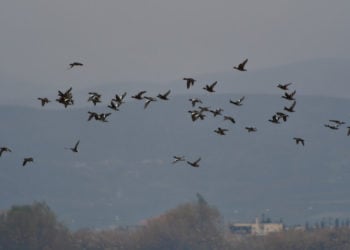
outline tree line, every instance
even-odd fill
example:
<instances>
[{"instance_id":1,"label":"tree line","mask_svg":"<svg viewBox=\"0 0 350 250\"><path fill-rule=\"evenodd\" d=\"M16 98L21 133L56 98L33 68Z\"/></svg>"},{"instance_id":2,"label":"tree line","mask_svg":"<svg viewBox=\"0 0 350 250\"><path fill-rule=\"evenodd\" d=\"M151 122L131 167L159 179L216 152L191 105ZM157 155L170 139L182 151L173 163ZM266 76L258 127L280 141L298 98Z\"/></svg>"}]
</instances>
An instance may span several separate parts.
<instances>
[{"instance_id":1,"label":"tree line","mask_svg":"<svg viewBox=\"0 0 350 250\"><path fill-rule=\"evenodd\" d=\"M146 220L143 225L133 228L121 228L101 230L83 229L72 232L64 224L59 222L55 214L45 202L35 202L29 205L13 206L7 211L0 214L0 249L8 250L15 249L25 250L56 249L74 250L79 249L91 250L106 249L143 250L210 250L214 249L221 250L238 250L311 249L350 249L350 229L346 227L335 227L315 228L311 230L291 230L262 237L257 236L237 237L231 233L225 225L219 211L213 206L209 205L201 195L197 193L197 201L182 204L156 217Z\"/></svg>"}]
</instances>

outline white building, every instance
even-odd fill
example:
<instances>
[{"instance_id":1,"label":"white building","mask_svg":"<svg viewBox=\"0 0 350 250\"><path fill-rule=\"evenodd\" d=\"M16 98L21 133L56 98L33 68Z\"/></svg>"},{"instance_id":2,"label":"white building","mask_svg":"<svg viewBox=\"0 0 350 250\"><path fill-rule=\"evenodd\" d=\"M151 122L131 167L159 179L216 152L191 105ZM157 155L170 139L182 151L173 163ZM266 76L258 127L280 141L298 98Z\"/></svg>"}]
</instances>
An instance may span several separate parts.
<instances>
[{"instance_id":1,"label":"white building","mask_svg":"<svg viewBox=\"0 0 350 250\"><path fill-rule=\"evenodd\" d=\"M264 223L260 222L258 218L256 218L255 223L232 223L229 227L232 233L244 235L244 234L257 235L266 235L270 233L279 232L283 231L285 226L281 223Z\"/></svg>"}]
</instances>

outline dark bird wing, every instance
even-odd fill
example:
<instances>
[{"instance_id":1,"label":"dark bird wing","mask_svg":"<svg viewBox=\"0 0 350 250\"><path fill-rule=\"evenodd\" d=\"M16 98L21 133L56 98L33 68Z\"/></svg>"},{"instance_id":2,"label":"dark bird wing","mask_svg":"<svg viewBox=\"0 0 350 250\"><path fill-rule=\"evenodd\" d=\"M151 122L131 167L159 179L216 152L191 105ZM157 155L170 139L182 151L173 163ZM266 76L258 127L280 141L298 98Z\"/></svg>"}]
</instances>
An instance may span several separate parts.
<instances>
[{"instance_id":1,"label":"dark bird wing","mask_svg":"<svg viewBox=\"0 0 350 250\"><path fill-rule=\"evenodd\" d=\"M240 68L244 68L246 64L248 61L248 59L245 60L240 64L239 65Z\"/></svg>"},{"instance_id":2,"label":"dark bird wing","mask_svg":"<svg viewBox=\"0 0 350 250\"><path fill-rule=\"evenodd\" d=\"M295 93L296 95L296 90L294 90L291 94L290 92L290 97L294 97Z\"/></svg>"},{"instance_id":3,"label":"dark bird wing","mask_svg":"<svg viewBox=\"0 0 350 250\"><path fill-rule=\"evenodd\" d=\"M163 95L166 97L170 94L171 90L169 90Z\"/></svg>"},{"instance_id":4,"label":"dark bird wing","mask_svg":"<svg viewBox=\"0 0 350 250\"><path fill-rule=\"evenodd\" d=\"M152 101L151 100L147 100L144 105L144 108L145 110Z\"/></svg>"},{"instance_id":5,"label":"dark bird wing","mask_svg":"<svg viewBox=\"0 0 350 250\"><path fill-rule=\"evenodd\" d=\"M200 156L194 163L196 165L200 162L201 158Z\"/></svg>"},{"instance_id":6,"label":"dark bird wing","mask_svg":"<svg viewBox=\"0 0 350 250\"><path fill-rule=\"evenodd\" d=\"M284 110L287 110L289 112L294 112L294 108L296 104L296 101L294 101L290 107L284 107Z\"/></svg>"},{"instance_id":7,"label":"dark bird wing","mask_svg":"<svg viewBox=\"0 0 350 250\"><path fill-rule=\"evenodd\" d=\"M76 151L80 142L80 140L78 140L75 145L74 148Z\"/></svg>"},{"instance_id":8,"label":"dark bird wing","mask_svg":"<svg viewBox=\"0 0 350 250\"><path fill-rule=\"evenodd\" d=\"M294 109L295 105L296 105L296 101L294 101L290 107L290 109Z\"/></svg>"},{"instance_id":9,"label":"dark bird wing","mask_svg":"<svg viewBox=\"0 0 350 250\"><path fill-rule=\"evenodd\" d=\"M213 89L217 83L217 81L216 81L214 82L210 85L210 88Z\"/></svg>"}]
</instances>

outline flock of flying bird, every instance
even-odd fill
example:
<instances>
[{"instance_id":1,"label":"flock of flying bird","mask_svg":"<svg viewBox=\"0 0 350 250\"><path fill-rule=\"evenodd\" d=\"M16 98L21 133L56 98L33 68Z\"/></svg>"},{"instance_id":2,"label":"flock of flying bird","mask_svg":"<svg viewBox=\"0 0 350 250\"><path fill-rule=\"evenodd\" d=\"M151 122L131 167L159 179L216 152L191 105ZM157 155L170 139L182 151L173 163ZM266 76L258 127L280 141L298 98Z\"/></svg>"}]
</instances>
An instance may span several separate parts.
<instances>
[{"instance_id":1,"label":"flock of flying bird","mask_svg":"<svg viewBox=\"0 0 350 250\"><path fill-rule=\"evenodd\" d=\"M285 92L281 97L292 103L288 106L284 106L283 111L274 113L268 121L275 124L279 124L282 122L286 122L289 117L289 114L295 112L296 101L295 98L296 90L289 92L289 86L293 83L288 83L284 84L278 84L277 87ZM206 113L211 113L214 117L219 116L223 116L223 120L235 123L235 119L231 116L221 114L224 110L220 108L213 110L208 107L199 106L203 102L198 98L190 98L189 100L193 108L198 105L198 109L190 110L188 112L191 116L192 121L202 120L206 117ZM136 100L144 100L144 110L153 102L158 100L168 101L171 90L159 94L155 97L145 95L148 92L143 90L130 97ZM61 103L66 108L71 105L74 105L74 101L72 91L72 86L67 91L58 91L58 97L55 102ZM120 95L116 94L107 107L114 111L119 111L120 106L125 103L126 91ZM108 122L107 118L112 114L111 112L103 113L99 113L88 111L88 116L87 121L91 121L93 119L102 122ZM193 161L189 161L183 156L173 156L174 159L172 163L184 162L193 167L200 167L199 162L201 161L201 157ZM94 106L101 102L101 94L94 92L88 92L89 96L87 101L93 103ZM342 125L346 123L338 120L329 120L330 124L325 124L324 126L333 130L337 130ZM211 93L215 92L215 87L218 82L216 81L211 84L207 84L202 88L207 92ZM247 71L245 67L249 59L245 59L243 62L232 68L243 72ZM192 78L185 78L182 79L186 82L187 89L190 89L195 84L196 80ZM229 100L230 103L236 106L242 106L245 96L243 96L237 100ZM8 146L2 146L0 149L0 158L5 153L13 152ZM74 153L77 153L80 140L78 140L73 147L65 147L65 149L70 150ZM219 127L213 131L219 135L225 135L228 129ZM37 97L43 107L51 101L46 97ZM22 166L26 166L27 163L34 162L33 157L25 157L22 162ZM298 144L305 145L304 139L300 137L294 137L293 140ZM69 69L79 66L83 66L83 63L78 62L69 63ZM249 132L256 132L257 128L253 126L248 126L244 128ZM347 135L350 136L350 127L347 127L348 131Z\"/></svg>"}]
</instances>

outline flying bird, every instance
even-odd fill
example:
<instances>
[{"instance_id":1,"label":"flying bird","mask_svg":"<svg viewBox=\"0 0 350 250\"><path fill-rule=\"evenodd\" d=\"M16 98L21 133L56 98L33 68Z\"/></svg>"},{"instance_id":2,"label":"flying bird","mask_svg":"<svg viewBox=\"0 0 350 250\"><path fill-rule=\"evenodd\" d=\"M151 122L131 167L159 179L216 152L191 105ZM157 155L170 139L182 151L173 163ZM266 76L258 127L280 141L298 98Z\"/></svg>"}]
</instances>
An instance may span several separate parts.
<instances>
[{"instance_id":1,"label":"flying bird","mask_svg":"<svg viewBox=\"0 0 350 250\"><path fill-rule=\"evenodd\" d=\"M99 118L99 116L96 112L88 111L89 117L88 116L88 121L89 121L93 118L96 120L100 119Z\"/></svg>"},{"instance_id":2,"label":"flying bird","mask_svg":"<svg viewBox=\"0 0 350 250\"><path fill-rule=\"evenodd\" d=\"M12 150L10 148L6 147L0 147L0 158L4 152L12 152Z\"/></svg>"},{"instance_id":3,"label":"flying bird","mask_svg":"<svg viewBox=\"0 0 350 250\"><path fill-rule=\"evenodd\" d=\"M217 83L217 81L214 82L210 85L205 85L207 86L203 87L203 89L209 92L215 92L214 88Z\"/></svg>"},{"instance_id":4,"label":"flying bird","mask_svg":"<svg viewBox=\"0 0 350 250\"><path fill-rule=\"evenodd\" d=\"M194 123L197 119L199 119L203 120L206 116L207 115L203 114L203 111L193 110L189 110L191 111L187 111L191 114L191 118Z\"/></svg>"},{"instance_id":5,"label":"flying bird","mask_svg":"<svg viewBox=\"0 0 350 250\"><path fill-rule=\"evenodd\" d=\"M174 160L173 160L172 164L174 164L181 161L185 161L185 157L183 156L173 156Z\"/></svg>"},{"instance_id":6,"label":"flying bird","mask_svg":"<svg viewBox=\"0 0 350 250\"><path fill-rule=\"evenodd\" d=\"M198 164L201 159L202 158L198 158L197 160L193 162L187 161L187 163L193 167L199 167L199 164Z\"/></svg>"},{"instance_id":7,"label":"flying bird","mask_svg":"<svg viewBox=\"0 0 350 250\"><path fill-rule=\"evenodd\" d=\"M166 93L162 94L158 94L157 97L162 100L169 100L168 97L169 93L170 95L171 90L168 90Z\"/></svg>"},{"instance_id":8,"label":"flying bird","mask_svg":"<svg viewBox=\"0 0 350 250\"><path fill-rule=\"evenodd\" d=\"M35 160L31 157L27 157L29 158L24 158L22 164L23 168L27 163L32 162Z\"/></svg>"},{"instance_id":9,"label":"flying bird","mask_svg":"<svg viewBox=\"0 0 350 250\"><path fill-rule=\"evenodd\" d=\"M69 148L65 148L71 150L72 152L77 153L78 151L78 146L80 142L80 140L78 140L74 146L74 147Z\"/></svg>"},{"instance_id":10,"label":"flying bird","mask_svg":"<svg viewBox=\"0 0 350 250\"><path fill-rule=\"evenodd\" d=\"M245 98L245 96L242 96L241 98L235 101L232 101L230 98L230 103L236 105L237 106L241 106L243 101Z\"/></svg>"},{"instance_id":11,"label":"flying bird","mask_svg":"<svg viewBox=\"0 0 350 250\"><path fill-rule=\"evenodd\" d=\"M107 117L111 115L111 113L102 113L98 115L98 119L97 120L104 122L108 122Z\"/></svg>"},{"instance_id":12,"label":"flying bird","mask_svg":"<svg viewBox=\"0 0 350 250\"><path fill-rule=\"evenodd\" d=\"M41 106L43 106L51 101L49 99L45 97L44 98L38 97L40 98L36 98L41 101Z\"/></svg>"},{"instance_id":13,"label":"flying bird","mask_svg":"<svg viewBox=\"0 0 350 250\"><path fill-rule=\"evenodd\" d=\"M146 109L149 105L152 101L153 102L157 101L157 99L153 97L149 97L145 96L144 99L146 99L146 101L144 105L144 109Z\"/></svg>"},{"instance_id":14,"label":"flying bird","mask_svg":"<svg viewBox=\"0 0 350 250\"><path fill-rule=\"evenodd\" d=\"M198 98L190 98L189 100L191 103L193 108L194 106L195 108L196 103L201 103L202 105L202 101Z\"/></svg>"},{"instance_id":15,"label":"flying bird","mask_svg":"<svg viewBox=\"0 0 350 250\"><path fill-rule=\"evenodd\" d=\"M196 80L192 78L184 78L182 79L186 81L187 90L188 89L192 86L193 86Z\"/></svg>"},{"instance_id":16,"label":"flying bird","mask_svg":"<svg viewBox=\"0 0 350 250\"><path fill-rule=\"evenodd\" d=\"M286 122L288 117L290 116L282 112L276 112L276 114L278 118L278 119L282 119L285 123Z\"/></svg>"},{"instance_id":17,"label":"flying bird","mask_svg":"<svg viewBox=\"0 0 350 250\"><path fill-rule=\"evenodd\" d=\"M201 106L197 107L200 109L200 112L210 112L210 107L204 106L206 107Z\"/></svg>"},{"instance_id":18,"label":"flying bird","mask_svg":"<svg viewBox=\"0 0 350 250\"><path fill-rule=\"evenodd\" d=\"M69 64L70 67L68 68L72 69L74 67L79 66L83 66L83 63L79 62L74 62Z\"/></svg>"},{"instance_id":19,"label":"flying bird","mask_svg":"<svg viewBox=\"0 0 350 250\"><path fill-rule=\"evenodd\" d=\"M296 90L294 90L294 91L290 93L286 92L285 91L284 95L281 97L288 100L295 100L294 97L295 93L296 95Z\"/></svg>"},{"instance_id":20,"label":"flying bird","mask_svg":"<svg viewBox=\"0 0 350 250\"><path fill-rule=\"evenodd\" d=\"M229 129L226 129L219 127L215 130L214 131L214 132L220 135L225 135L228 130Z\"/></svg>"},{"instance_id":21,"label":"flying bird","mask_svg":"<svg viewBox=\"0 0 350 250\"><path fill-rule=\"evenodd\" d=\"M293 139L295 140L296 144L297 144L301 143L304 147L304 139L303 139L299 137L294 137Z\"/></svg>"},{"instance_id":22,"label":"flying bird","mask_svg":"<svg viewBox=\"0 0 350 250\"><path fill-rule=\"evenodd\" d=\"M117 105L114 101L114 100L113 98L110 102L110 103L107 107L113 110L118 111L120 110L118 109L120 105L118 102Z\"/></svg>"},{"instance_id":23,"label":"flying bird","mask_svg":"<svg viewBox=\"0 0 350 250\"><path fill-rule=\"evenodd\" d=\"M58 99L55 100L65 106L65 108L70 105L73 105L74 103L73 96L71 92L72 91L72 87L69 88L69 89L64 92L58 90Z\"/></svg>"},{"instance_id":24,"label":"flying bird","mask_svg":"<svg viewBox=\"0 0 350 250\"><path fill-rule=\"evenodd\" d=\"M245 127L245 129L249 132L256 132L257 130L257 128L255 127Z\"/></svg>"},{"instance_id":25,"label":"flying bird","mask_svg":"<svg viewBox=\"0 0 350 250\"><path fill-rule=\"evenodd\" d=\"M294 101L290 107L286 107L285 105L284 110L285 110L289 112L295 112L294 108L296 104L296 101Z\"/></svg>"},{"instance_id":26,"label":"flying bird","mask_svg":"<svg viewBox=\"0 0 350 250\"><path fill-rule=\"evenodd\" d=\"M279 121L280 117L279 116L278 117L276 113L275 115L273 115L271 119L268 120L272 123L279 124L280 122Z\"/></svg>"},{"instance_id":27,"label":"flying bird","mask_svg":"<svg viewBox=\"0 0 350 250\"><path fill-rule=\"evenodd\" d=\"M286 84L278 84L277 87L283 90L288 90L288 87L293 83L288 83Z\"/></svg>"},{"instance_id":28,"label":"flying bird","mask_svg":"<svg viewBox=\"0 0 350 250\"><path fill-rule=\"evenodd\" d=\"M246 63L248 62L248 59L245 59L244 61L237 66L234 66L233 68L240 71L247 71L245 68Z\"/></svg>"},{"instance_id":29,"label":"flying bird","mask_svg":"<svg viewBox=\"0 0 350 250\"><path fill-rule=\"evenodd\" d=\"M90 92L88 93L89 95L88 102L92 102L95 106L96 104L101 102L101 94L99 94L96 92Z\"/></svg>"},{"instance_id":30,"label":"flying bird","mask_svg":"<svg viewBox=\"0 0 350 250\"><path fill-rule=\"evenodd\" d=\"M332 119L334 120L330 120L328 121L336 124L339 126L345 124L345 122L344 121L336 120Z\"/></svg>"},{"instance_id":31,"label":"flying bird","mask_svg":"<svg viewBox=\"0 0 350 250\"><path fill-rule=\"evenodd\" d=\"M127 94L127 92L125 92L121 95L116 94L114 99L111 99L120 105L125 102L122 101L125 99L125 98Z\"/></svg>"},{"instance_id":32,"label":"flying bird","mask_svg":"<svg viewBox=\"0 0 350 250\"><path fill-rule=\"evenodd\" d=\"M235 121L233 117L229 116L224 116L224 121L226 121L227 120L233 122L231 123L235 123Z\"/></svg>"},{"instance_id":33,"label":"flying bird","mask_svg":"<svg viewBox=\"0 0 350 250\"><path fill-rule=\"evenodd\" d=\"M208 111L211 112L213 115L215 117L219 115L223 115L222 114L223 109L222 108L218 108L220 109L210 110Z\"/></svg>"},{"instance_id":34,"label":"flying bird","mask_svg":"<svg viewBox=\"0 0 350 250\"><path fill-rule=\"evenodd\" d=\"M138 92L136 95L130 96L133 98L138 100L142 100L143 98L143 94L144 94L148 91L142 91Z\"/></svg>"},{"instance_id":35,"label":"flying bird","mask_svg":"<svg viewBox=\"0 0 350 250\"><path fill-rule=\"evenodd\" d=\"M329 128L333 130L338 130L339 129L339 125L333 125L325 124L324 126Z\"/></svg>"}]
</instances>

